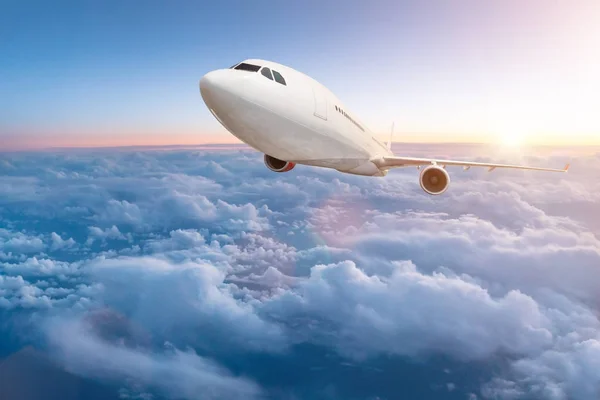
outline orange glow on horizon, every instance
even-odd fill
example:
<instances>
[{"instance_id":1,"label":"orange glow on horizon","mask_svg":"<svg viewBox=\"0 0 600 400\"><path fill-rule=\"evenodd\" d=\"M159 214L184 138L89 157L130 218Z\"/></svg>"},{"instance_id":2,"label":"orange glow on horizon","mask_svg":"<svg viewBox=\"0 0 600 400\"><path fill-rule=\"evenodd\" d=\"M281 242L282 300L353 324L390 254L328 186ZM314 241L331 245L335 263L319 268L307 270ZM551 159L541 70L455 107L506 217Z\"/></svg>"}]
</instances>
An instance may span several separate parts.
<instances>
[{"instance_id":1,"label":"orange glow on horizon","mask_svg":"<svg viewBox=\"0 0 600 400\"><path fill-rule=\"evenodd\" d=\"M46 134L40 135L16 135L5 138L0 146L0 150L35 150L55 148L79 148L112 147L145 146L177 146L215 144L238 144L242 142L232 135L226 134L199 134L201 133L190 134L186 133L182 134L125 134L111 133L113 134L91 135L76 135L72 134L50 135Z\"/></svg>"},{"instance_id":2,"label":"orange glow on horizon","mask_svg":"<svg viewBox=\"0 0 600 400\"><path fill-rule=\"evenodd\" d=\"M551 133L535 134L528 134L525 132L517 130L507 130L506 132L500 131L488 134L464 133L447 133L417 132L405 133L399 132L394 135L394 142L417 143L475 143L515 147L524 146L600 146L600 131L596 134L555 134ZM388 141L389 134L377 136L380 141Z\"/></svg>"},{"instance_id":3,"label":"orange glow on horizon","mask_svg":"<svg viewBox=\"0 0 600 400\"><path fill-rule=\"evenodd\" d=\"M49 133L29 133L3 137L0 146L0 150L16 151L27 150L38 150L56 148L85 148L108 147L151 146L187 146L221 144L241 144L242 142L228 132L192 133L187 132L172 134L156 132L141 132L115 133L97 132L84 134L64 133L59 134ZM494 134L414 132L406 132L398 131L394 136L394 143L428 143L483 144L518 147L541 146L600 146L600 132L596 135L573 135L545 134L527 135L515 132L506 134L499 132ZM378 139L385 141L389 140L389 134L378 134Z\"/></svg>"}]
</instances>

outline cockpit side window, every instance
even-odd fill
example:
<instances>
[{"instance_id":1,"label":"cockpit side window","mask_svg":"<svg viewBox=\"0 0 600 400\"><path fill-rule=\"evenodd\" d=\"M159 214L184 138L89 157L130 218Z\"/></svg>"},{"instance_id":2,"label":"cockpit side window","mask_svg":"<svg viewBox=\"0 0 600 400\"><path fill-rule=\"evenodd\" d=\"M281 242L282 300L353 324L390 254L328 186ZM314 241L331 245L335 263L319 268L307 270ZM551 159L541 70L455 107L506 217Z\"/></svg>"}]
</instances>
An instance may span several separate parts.
<instances>
[{"instance_id":1,"label":"cockpit side window","mask_svg":"<svg viewBox=\"0 0 600 400\"><path fill-rule=\"evenodd\" d=\"M261 67L256 65L244 63L242 63L238 65L233 69L240 70L241 70L253 72L257 72L259 71Z\"/></svg>"},{"instance_id":2,"label":"cockpit side window","mask_svg":"<svg viewBox=\"0 0 600 400\"><path fill-rule=\"evenodd\" d=\"M237 64L232 65L229 69L233 69L240 63L235 63Z\"/></svg>"},{"instance_id":3,"label":"cockpit side window","mask_svg":"<svg viewBox=\"0 0 600 400\"><path fill-rule=\"evenodd\" d=\"M261 74L267 78L271 80L273 80L273 75L272 77L271 70L269 68L265 67L263 67L261 71Z\"/></svg>"},{"instance_id":4,"label":"cockpit side window","mask_svg":"<svg viewBox=\"0 0 600 400\"><path fill-rule=\"evenodd\" d=\"M272 70L275 81L281 84L286 85L286 82L282 75L278 72L274 70Z\"/></svg>"}]
</instances>

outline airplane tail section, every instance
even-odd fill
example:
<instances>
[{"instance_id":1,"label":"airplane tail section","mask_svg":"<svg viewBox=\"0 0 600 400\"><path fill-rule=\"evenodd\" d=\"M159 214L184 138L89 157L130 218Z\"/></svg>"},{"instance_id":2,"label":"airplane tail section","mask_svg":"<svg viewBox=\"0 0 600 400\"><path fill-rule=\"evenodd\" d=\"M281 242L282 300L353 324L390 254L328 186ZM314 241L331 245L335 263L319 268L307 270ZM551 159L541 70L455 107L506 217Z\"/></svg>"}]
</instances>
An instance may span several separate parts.
<instances>
[{"instance_id":1,"label":"airplane tail section","mask_svg":"<svg viewBox=\"0 0 600 400\"><path fill-rule=\"evenodd\" d=\"M392 123L391 131L389 141L387 143L387 147L391 152L391 147L394 131L394 123Z\"/></svg>"}]
</instances>

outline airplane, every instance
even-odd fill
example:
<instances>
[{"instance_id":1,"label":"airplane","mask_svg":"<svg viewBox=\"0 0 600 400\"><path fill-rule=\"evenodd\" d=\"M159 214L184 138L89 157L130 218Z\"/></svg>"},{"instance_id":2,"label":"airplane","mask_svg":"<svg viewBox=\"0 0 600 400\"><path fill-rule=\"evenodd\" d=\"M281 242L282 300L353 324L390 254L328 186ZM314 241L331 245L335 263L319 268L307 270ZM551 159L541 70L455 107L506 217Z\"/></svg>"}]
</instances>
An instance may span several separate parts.
<instances>
[{"instance_id":1,"label":"airplane","mask_svg":"<svg viewBox=\"0 0 600 400\"><path fill-rule=\"evenodd\" d=\"M293 169L297 164L329 168L345 173L358 175L380 177L386 176L390 168L413 166L421 169L419 180L421 188L430 195L440 195L448 189L451 180L445 166L462 166L465 170L474 167L486 167L490 171L499 168L506 168L558 172L568 172L569 164L563 169L544 168L514 165L395 156L391 149L392 137L385 145L327 88L312 78L294 69L275 62L258 59L247 59L226 69L219 69L209 72L200 79L199 86L201 96L209 110L221 125L233 135L256 150L264 154L264 164L274 172L287 172Z\"/></svg>"}]
</instances>

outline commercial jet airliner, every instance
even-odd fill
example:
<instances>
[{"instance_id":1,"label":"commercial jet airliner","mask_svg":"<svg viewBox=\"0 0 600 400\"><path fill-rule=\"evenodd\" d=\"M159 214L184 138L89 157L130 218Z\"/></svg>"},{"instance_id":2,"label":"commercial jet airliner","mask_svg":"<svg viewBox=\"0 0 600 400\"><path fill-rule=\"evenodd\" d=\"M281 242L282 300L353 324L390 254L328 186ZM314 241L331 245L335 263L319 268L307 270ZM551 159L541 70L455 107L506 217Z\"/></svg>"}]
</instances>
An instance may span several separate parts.
<instances>
[{"instance_id":1,"label":"commercial jet airliner","mask_svg":"<svg viewBox=\"0 0 600 400\"><path fill-rule=\"evenodd\" d=\"M445 193L451 180L445 166L486 167L491 171L497 168L507 168L559 172L567 172L569 165L562 169L543 168L513 165L394 156L391 150L391 138L385 145L327 88L308 76L291 68L274 62L257 59L248 59L229 68L212 71L202 77L199 84L202 98L213 115L229 132L264 155L264 162L269 169L276 172L286 172L292 170L296 164L330 168L349 174L382 177L392 168L411 166L422 167L419 180L422 188L427 194L436 195Z\"/></svg>"}]
</instances>

